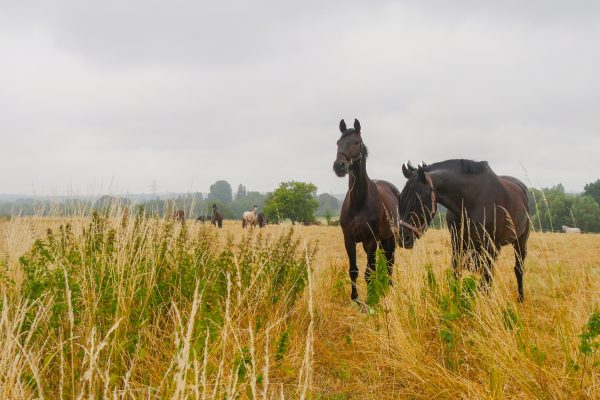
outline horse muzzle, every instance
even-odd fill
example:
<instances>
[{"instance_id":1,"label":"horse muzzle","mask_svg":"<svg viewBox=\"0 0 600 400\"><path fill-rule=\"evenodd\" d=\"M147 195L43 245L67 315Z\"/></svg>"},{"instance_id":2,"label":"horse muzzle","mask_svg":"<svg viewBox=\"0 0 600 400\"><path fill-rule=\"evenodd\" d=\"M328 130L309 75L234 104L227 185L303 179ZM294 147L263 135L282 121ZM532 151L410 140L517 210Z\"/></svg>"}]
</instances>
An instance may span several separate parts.
<instances>
[{"instance_id":1,"label":"horse muzzle","mask_svg":"<svg viewBox=\"0 0 600 400\"><path fill-rule=\"evenodd\" d=\"M338 177L344 177L348 172L348 164L342 160L338 158L339 159L336 159L333 165L333 169L335 173Z\"/></svg>"},{"instance_id":2,"label":"horse muzzle","mask_svg":"<svg viewBox=\"0 0 600 400\"><path fill-rule=\"evenodd\" d=\"M414 236L411 234L407 235L400 235L398 242L398 245L403 248L407 249L411 249L414 247L415 241Z\"/></svg>"}]
</instances>

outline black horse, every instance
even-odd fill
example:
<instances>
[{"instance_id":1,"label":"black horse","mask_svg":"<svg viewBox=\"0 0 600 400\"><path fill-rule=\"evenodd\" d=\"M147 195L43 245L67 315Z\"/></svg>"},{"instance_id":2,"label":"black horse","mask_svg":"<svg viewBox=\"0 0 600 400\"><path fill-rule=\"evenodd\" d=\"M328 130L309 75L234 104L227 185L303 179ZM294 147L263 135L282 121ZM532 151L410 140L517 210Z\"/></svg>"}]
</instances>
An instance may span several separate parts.
<instances>
[{"instance_id":1,"label":"black horse","mask_svg":"<svg viewBox=\"0 0 600 400\"><path fill-rule=\"evenodd\" d=\"M384 249L387 262L388 273L391 277L394 260L394 254L396 246L396 228L399 222L398 210L399 190L389 182L371 180L367 174L366 167L366 162L368 154L367 147L363 144L360 122L355 119L354 128L347 129L343 119L340 123L339 128L342 134L337 143L337 154L333 169L337 176L342 177L349 175L349 181L348 190L341 210L340 221L344 237L345 246L349 261L349 273L352 284L351 299L357 301L358 297L356 282L358 275L358 268L356 262L356 243L362 243L367 256L365 278L369 283L375 264L375 254L379 245Z\"/></svg>"},{"instance_id":2,"label":"black horse","mask_svg":"<svg viewBox=\"0 0 600 400\"><path fill-rule=\"evenodd\" d=\"M222 229L223 215L218 209L217 205L213 203L212 209L211 224L217 226Z\"/></svg>"},{"instance_id":3,"label":"black horse","mask_svg":"<svg viewBox=\"0 0 600 400\"><path fill-rule=\"evenodd\" d=\"M212 217L209 215L201 215L197 217L196 220L198 222L205 223L203 222L211 221Z\"/></svg>"},{"instance_id":4,"label":"black horse","mask_svg":"<svg viewBox=\"0 0 600 400\"><path fill-rule=\"evenodd\" d=\"M523 302L523 265L527 252L527 243L530 227L528 212L528 188L515 177L496 175L486 162L457 159L414 168L409 164L402 167L403 173L408 180L401 194L400 207L400 216L401 245L411 249L415 240L422 236L436 212L437 202L447 208L446 220L451 234L453 270L458 274L458 267L465 256L470 257L483 272L482 286L487 290L491 285L493 264L503 245L513 244L516 259L514 269L518 287L518 300Z\"/></svg>"},{"instance_id":5,"label":"black horse","mask_svg":"<svg viewBox=\"0 0 600 400\"><path fill-rule=\"evenodd\" d=\"M261 212L260 211L257 215L257 221L259 228L263 228L264 227L268 224L268 220L266 216Z\"/></svg>"}]
</instances>

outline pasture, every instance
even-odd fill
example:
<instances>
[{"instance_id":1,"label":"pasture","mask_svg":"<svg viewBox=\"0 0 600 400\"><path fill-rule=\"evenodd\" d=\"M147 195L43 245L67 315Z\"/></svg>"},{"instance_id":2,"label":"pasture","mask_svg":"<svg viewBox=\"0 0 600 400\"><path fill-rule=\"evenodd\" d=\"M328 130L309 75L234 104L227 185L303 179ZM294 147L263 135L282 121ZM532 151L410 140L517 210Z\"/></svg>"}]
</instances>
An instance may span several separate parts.
<instances>
[{"instance_id":1,"label":"pasture","mask_svg":"<svg viewBox=\"0 0 600 400\"><path fill-rule=\"evenodd\" d=\"M471 274L465 271L458 282L450 274L450 238L446 230L431 230L410 250L397 248L392 288L364 313L350 301L350 284L341 228L333 227L269 225L263 229L243 230L240 221L224 221L223 230L191 221L184 223L118 214L111 218L16 218L0 221L0 289L2 294L0 324L0 397L5 398L237 398L376 399L423 398L482 399L486 398L587 399L600 398L600 350L597 346L600 321L589 321L594 312L600 311L600 235L531 234L525 269L525 303L517 303L513 252L504 247L495 267L494 284L489 296L476 291ZM358 291L361 299L368 297L364 276L366 257L360 245L357 250L359 270Z\"/></svg>"}]
</instances>

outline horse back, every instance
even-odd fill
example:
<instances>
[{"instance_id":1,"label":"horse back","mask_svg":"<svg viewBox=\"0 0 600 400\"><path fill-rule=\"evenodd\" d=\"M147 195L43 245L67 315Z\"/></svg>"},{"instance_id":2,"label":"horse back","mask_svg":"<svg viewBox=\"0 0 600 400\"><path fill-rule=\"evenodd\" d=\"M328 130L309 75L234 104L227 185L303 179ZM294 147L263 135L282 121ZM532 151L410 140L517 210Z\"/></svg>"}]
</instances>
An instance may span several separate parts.
<instances>
[{"instance_id":1,"label":"horse back","mask_svg":"<svg viewBox=\"0 0 600 400\"><path fill-rule=\"evenodd\" d=\"M519 179L509 176L495 176L491 179L487 176L481 176L480 180L471 184L472 188L463 201L465 214L472 225L467 229L461 228L464 217L459 209L456 214L448 210L446 220L451 231L455 230L459 232L464 231L466 236L476 243L482 241L485 236L492 237L497 246L502 246L513 242L529 230L528 202L527 188Z\"/></svg>"}]
</instances>

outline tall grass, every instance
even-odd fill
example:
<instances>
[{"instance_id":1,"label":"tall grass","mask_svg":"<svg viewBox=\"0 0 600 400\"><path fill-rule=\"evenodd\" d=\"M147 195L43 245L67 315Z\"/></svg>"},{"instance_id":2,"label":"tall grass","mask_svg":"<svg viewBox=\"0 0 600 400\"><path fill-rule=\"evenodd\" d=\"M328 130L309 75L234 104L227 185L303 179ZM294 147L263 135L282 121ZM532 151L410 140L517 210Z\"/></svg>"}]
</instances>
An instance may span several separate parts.
<instances>
[{"instance_id":1,"label":"tall grass","mask_svg":"<svg viewBox=\"0 0 600 400\"><path fill-rule=\"evenodd\" d=\"M397 249L393 286L388 285L385 264L381 256L370 288L360 279L359 295L369 303L365 313L350 301L347 261L340 230L336 227L271 227L246 233L237 223L227 223L224 229L149 217L124 209L111 214L80 218L15 218L0 225L2 257L0 261L0 398L139 398L364 399L433 398L476 399L481 398L600 399L600 254L594 250L600 245L600 235L571 236L545 233L532 233L525 269L526 302L517 303L512 251L504 251L496 264L494 284L489 294L477 290L478 276L465 271L458 280L450 271L449 233L432 229L412 250ZM305 237L319 246L305 245ZM359 251L360 266L367 261Z\"/></svg>"},{"instance_id":2,"label":"tall grass","mask_svg":"<svg viewBox=\"0 0 600 400\"><path fill-rule=\"evenodd\" d=\"M306 384L300 378L310 373L310 330L311 318L306 289L315 248L304 245L289 229L272 238L259 235L246 236L237 241L230 237L223 247L216 232L207 226L190 233L186 225L167 220L151 218L129 211L110 216L97 214L80 222L79 230L66 221L35 240L30 249L20 257L17 269L4 268L0 360L1 398L236 398L240 397L268 398L272 395L306 393ZM284 349L277 345L283 336L289 338ZM19 280L8 275L23 275ZM277 349L277 357L270 353Z\"/></svg>"}]
</instances>

